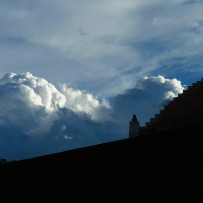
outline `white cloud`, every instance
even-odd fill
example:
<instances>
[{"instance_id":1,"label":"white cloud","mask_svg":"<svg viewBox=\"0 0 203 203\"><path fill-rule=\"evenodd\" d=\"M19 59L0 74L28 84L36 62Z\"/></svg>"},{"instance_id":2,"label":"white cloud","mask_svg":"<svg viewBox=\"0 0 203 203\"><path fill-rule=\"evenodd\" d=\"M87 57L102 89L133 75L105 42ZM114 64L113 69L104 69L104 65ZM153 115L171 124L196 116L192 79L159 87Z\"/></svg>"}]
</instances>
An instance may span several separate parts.
<instances>
[{"instance_id":1,"label":"white cloud","mask_svg":"<svg viewBox=\"0 0 203 203\"><path fill-rule=\"evenodd\" d=\"M125 93L114 97L112 107L107 100L98 98L87 92L71 88L63 84L59 90L53 85L42 78L38 78L27 72L18 75L14 73L6 74L0 81L0 153L9 159L20 159L81 147L124 138L128 138L129 122L133 114L137 114L139 121L143 124L161 108L162 108L166 101L170 100L175 96L182 92L184 88L177 79L166 79L162 76L152 77L145 77L137 81L135 87L126 91Z\"/></svg>"},{"instance_id":2,"label":"white cloud","mask_svg":"<svg viewBox=\"0 0 203 203\"><path fill-rule=\"evenodd\" d=\"M197 71L196 75L202 71L203 33L202 1L174 0L169 1L153 0L105 0L99 1L85 0L52 0L48 1L44 0L14 1L0 0L0 77L9 72L14 72L18 74L9 74L0 80L0 128L12 141L5 144L13 153L14 145L18 143L15 154L22 150L21 158L25 151L31 156L29 149L40 153L51 152L97 143L115 138L122 138L128 135L128 121L135 112L138 116L139 121L143 124L164 105L165 100L170 100L184 89L178 80L168 80L161 76L142 78L146 75L157 75L162 70L167 77L176 73L178 78L190 78L191 72ZM26 139L34 137L43 137L38 145L31 139L29 147ZM114 97L113 106L109 105L107 100L101 98ZM55 84L68 82L72 85L63 85L57 89ZM5 140L1 136L0 149L6 149L3 144ZM34 73L38 78L28 73L20 74L28 71ZM69 136L73 135L73 139L65 139L65 135ZM180 75L185 72L189 72L187 77ZM46 78L50 83L41 78ZM39 146L35 150L33 146ZM80 89L89 90L87 92Z\"/></svg>"},{"instance_id":3,"label":"white cloud","mask_svg":"<svg viewBox=\"0 0 203 203\"><path fill-rule=\"evenodd\" d=\"M146 75L150 75L150 71L154 71L167 65L173 70L174 61L181 58L183 62L181 68L186 71L190 70L192 65L188 67L187 65L195 59L196 63L201 64L202 53L203 42L202 37L202 11L203 5L201 1L192 4L185 0L179 0L167 1L155 0L151 1L147 0L143 1L126 0L125 2L120 0L86 1L81 0L73 1L69 0L47 1L31 0L28 2L20 0L17 2L0 1L0 39L2 45L0 49L0 65L2 74L6 71L28 71L27 67L34 66L28 70L38 75L46 77L51 81L58 82L67 80L70 81L78 87L90 90L99 95L106 96L116 95L135 85L134 80ZM198 67L193 66L192 70L198 70ZM102 88L105 84L106 88Z\"/></svg>"},{"instance_id":4,"label":"white cloud","mask_svg":"<svg viewBox=\"0 0 203 203\"><path fill-rule=\"evenodd\" d=\"M170 101L175 97L182 93L185 88L186 87L181 85L181 82L176 79L166 79L162 76L155 77L145 77L137 81L135 88L127 90L124 94L119 95L114 98L114 102L113 109L115 118L118 118L118 122L120 119L120 124L126 126L131 118L133 114L136 114L139 120L141 125L144 125L150 118L154 116L154 114L159 113L159 110L162 109L165 104Z\"/></svg>"},{"instance_id":5,"label":"white cloud","mask_svg":"<svg viewBox=\"0 0 203 203\"><path fill-rule=\"evenodd\" d=\"M55 86L48 82L44 79L38 78L27 72L22 74L17 75L13 73L5 75L0 81L0 103L1 107L0 112L0 116L8 121L12 125L23 128L25 133L31 134L42 133L48 133L54 121L58 119L59 115L58 114L59 108L67 108L71 110L76 113L83 114L87 114L95 121L103 119L100 113L106 109L110 108L106 100L104 100L101 102L95 98L91 94L69 88L65 85L62 86L61 92L55 88Z\"/></svg>"},{"instance_id":6,"label":"white cloud","mask_svg":"<svg viewBox=\"0 0 203 203\"><path fill-rule=\"evenodd\" d=\"M66 108L70 109L75 112L78 113L85 113L89 115L90 116L92 120L98 121L100 120L104 120L104 113L107 109L111 108L110 107L107 101L108 100L102 99L104 100L100 101L91 94L80 90L75 90L71 88L68 88L67 85L62 85L62 92L65 96L66 98L66 102L64 106ZM106 117L105 117L106 120L108 118Z\"/></svg>"},{"instance_id":7,"label":"white cloud","mask_svg":"<svg viewBox=\"0 0 203 203\"><path fill-rule=\"evenodd\" d=\"M73 135L68 136L70 135L64 135L64 138L67 140L71 140L73 137Z\"/></svg>"}]
</instances>

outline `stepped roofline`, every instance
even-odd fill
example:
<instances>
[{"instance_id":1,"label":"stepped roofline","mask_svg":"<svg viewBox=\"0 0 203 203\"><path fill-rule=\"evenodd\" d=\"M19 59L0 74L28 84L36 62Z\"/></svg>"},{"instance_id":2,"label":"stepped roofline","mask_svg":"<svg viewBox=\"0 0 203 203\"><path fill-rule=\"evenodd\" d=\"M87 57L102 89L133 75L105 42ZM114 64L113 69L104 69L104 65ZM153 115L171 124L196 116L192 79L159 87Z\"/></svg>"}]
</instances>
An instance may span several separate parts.
<instances>
[{"instance_id":1,"label":"stepped roofline","mask_svg":"<svg viewBox=\"0 0 203 203\"><path fill-rule=\"evenodd\" d=\"M177 122L179 122L178 119L183 119L187 120L184 118L190 115L194 117L196 116L196 120L201 120L202 117L202 122L203 124L203 118L201 115L203 116L203 78L201 78L201 80L194 83L186 89L185 90L184 89L182 94L178 94L178 96L174 97L172 101L169 101L167 105L165 105L163 109L160 109L159 113L154 115L154 117L150 118L150 122L146 122L145 126L141 127L142 130L146 129L146 130L162 124L167 121L168 123L168 127L170 127L170 122L172 123L173 122L174 123L173 119L177 118ZM180 110L179 115L177 114L179 113L174 111L176 110ZM199 113L199 116L195 115ZM193 119L191 117L191 123ZM183 112L185 109L185 113ZM173 118L173 114L174 112L174 116Z\"/></svg>"}]
</instances>

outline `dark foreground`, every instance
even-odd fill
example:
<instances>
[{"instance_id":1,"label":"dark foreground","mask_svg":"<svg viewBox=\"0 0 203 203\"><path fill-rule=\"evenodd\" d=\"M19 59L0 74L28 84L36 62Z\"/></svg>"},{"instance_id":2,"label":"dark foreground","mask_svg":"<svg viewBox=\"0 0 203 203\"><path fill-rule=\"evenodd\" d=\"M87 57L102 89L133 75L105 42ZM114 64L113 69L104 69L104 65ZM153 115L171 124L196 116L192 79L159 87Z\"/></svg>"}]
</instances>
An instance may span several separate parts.
<instances>
[{"instance_id":1,"label":"dark foreground","mask_svg":"<svg viewBox=\"0 0 203 203\"><path fill-rule=\"evenodd\" d=\"M108 202L110 197L116 201L122 199L124 203L129 199L133 200L140 199L138 202L151 202L161 200L161 202L195 202L201 198L199 191L203 185L203 163L202 159L203 149L203 130L202 126L194 126L189 128L185 128L151 134L90 147L68 151L51 155L10 163L0 166L0 189L2 202L6 201L21 202L41 202L39 201L48 202L51 200L55 202L62 202L62 197L64 202L69 202L70 199L75 198L74 202L78 199L92 198L96 195L95 203L101 200ZM190 192L196 187L196 194Z\"/></svg>"}]
</instances>

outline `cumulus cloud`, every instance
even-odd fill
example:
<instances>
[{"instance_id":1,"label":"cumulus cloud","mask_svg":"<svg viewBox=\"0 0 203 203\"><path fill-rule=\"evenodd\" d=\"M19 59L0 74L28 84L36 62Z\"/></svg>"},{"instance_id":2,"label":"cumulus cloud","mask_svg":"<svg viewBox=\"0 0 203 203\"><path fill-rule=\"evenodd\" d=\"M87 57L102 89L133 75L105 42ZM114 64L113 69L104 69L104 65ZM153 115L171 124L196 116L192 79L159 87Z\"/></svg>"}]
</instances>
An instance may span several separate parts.
<instances>
[{"instance_id":1,"label":"cumulus cloud","mask_svg":"<svg viewBox=\"0 0 203 203\"><path fill-rule=\"evenodd\" d=\"M27 72L22 74L17 75L14 73L6 74L0 81L0 104L1 106L0 113L1 118L11 125L20 127L28 134L45 133L49 131L54 121L58 119L58 112L60 108L67 108L77 113L88 114L91 118L91 119L96 121L102 119L99 113L104 109L110 108L106 100L98 101L93 95L83 92L79 90L75 90L64 85L63 84L61 92L55 88L55 86L45 80L45 79L34 77L31 73Z\"/></svg>"},{"instance_id":2,"label":"cumulus cloud","mask_svg":"<svg viewBox=\"0 0 203 203\"><path fill-rule=\"evenodd\" d=\"M75 112L78 113L84 113L88 114L91 118L92 120L99 121L106 119L107 119L108 115L103 112L105 112L111 107L107 101L108 100L103 99L100 101L95 97L91 94L84 91L79 90L75 90L72 88L68 88L65 84L61 86L62 88L61 90L64 95L65 95L66 101L64 107L70 109Z\"/></svg>"},{"instance_id":3,"label":"cumulus cloud","mask_svg":"<svg viewBox=\"0 0 203 203\"><path fill-rule=\"evenodd\" d=\"M178 96L178 94L181 94L186 87L181 85L181 82L176 79L166 79L162 76L158 76L156 77L145 77L137 81L135 88L129 89L123 94L119 95L114 98L113 111L115 117L120 119L120 124L127 126L133 114L136 114L139 120L141 125L150 120L150 116L151 117L155 116L153 115L160 112L158 111L163 108L163 107L167 102L172 100L173 98Z\"/></svg>"},{"instance_id":4,"label":"cumulus cloud","mask_svg":"<svg viewBox=\"0 0 203 203\"><path fill-rule=\"evenodd\" d=\"M18 75L12 73L4 76L0 81L0 93L1 91L0 99L0 103L1 107L0 111L0 115L3 121L7 125L15 126L23 129L24 132L28 134L33 134L44 133L48 132L54 120L56 120L58 116L56 112L56 108L61 107L65 104L65 96L60 93L54 86L43 79L32 76L30 73L26 73Z\"/></svg>"},{"instance_id":5,"label":"cumulus cloud","mask_svg":"<svg viewBox=\"0 0 203 203\"><path fill-rule=\"evenodd\" d=\"M21 74L10 73L0 79L0 151L2 156L9 159L19 159L51 153L96 144L128 137L129 122L133 114L136 113L142 125L161 108L168 101L182 92L185 87L181 85L181 82L176 79L166 79L162 76L152 77L145 77L137 81L135 87L126 91L122 94L114 97L112 105L109 104L108 100L98 98L88 92L74 89L62 84L59 90L52 84L42 78L35 77L30 73L26 72Z\"/></svg>"}]
</instances>

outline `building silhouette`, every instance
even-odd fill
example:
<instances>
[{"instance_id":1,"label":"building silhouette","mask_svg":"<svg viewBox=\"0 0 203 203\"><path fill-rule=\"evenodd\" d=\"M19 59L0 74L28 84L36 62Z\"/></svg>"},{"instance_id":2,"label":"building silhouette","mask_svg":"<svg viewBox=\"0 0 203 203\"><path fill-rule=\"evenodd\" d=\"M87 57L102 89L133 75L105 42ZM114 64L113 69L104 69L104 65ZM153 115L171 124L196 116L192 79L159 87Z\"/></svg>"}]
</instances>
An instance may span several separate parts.
<instances>
[{"instance_id":1,"label":"building silhouette","mask_svg":"<svg viewBox=\"0 0 203 203\"><path fill-rule=\"evenodd\" d=\"M159 114L155 114L154 118L150 118L150 122L147 122L145 126L141 127L137 125L135 126L131 120L130 124L130 132L129 137L137 136L139 134L132 133L131 131L136 132L140 131L140 135L152 133L156 132L169 130L182 128L185 127L191 127L199 125L203 125L203 77L201 80L196 82L191 85L193 86L188 86L188 90L183 90L183 93L178 95L178 97L176 97L166 105L163 107L165 108L160 110Z\"/></svg>"},{"instance_id":2,"label":"building silhouette","mask_svg":"<svg viewBox=\"0 0 203 203\"><path fill-rule=\"evenodd\" d=\"M134 137L139 136L140 131L140 127L139 123L135 114L134 114L132 119L130 123L129 138L133 138Z\"/></svg>"},{"instance_id":3,"label":"building silhouette","mask_svg":"<svg viewBox=\"0 0 203 203\"><path fill-rule=\"evenodd\" d=\"M25 160L17 161L0 165L0 192L6 196L1 195L2 202L9 202L10 198L14 197L15 202L37 202L43 198L44 202L48 202L54 199L57 203L62 196L67 200L72 196L75 198L81 197L84 202L84 193L90 197L96 196L96 202L100 201L102 197L109 200L110 195L114 201L121 200L125 202L136 200L141 196L141 202L149 202L161 200L160 202L174 202L175 199L179 202L199 202L197 198L201 195L193 194L186 189L197 186L202 189L203 181L203 166L202 162L203 146L203 80L194 84L171 102L153 119L142 129L135 115L130 124L130 131L129 135L131 139L125 139L99 145L57 153ZM173 194L168 188L177 188L177 193ZM149 193L158 185L157 193ZM185 188L182 194L180 188ZM164 193L164 199L159 197ZM165 190L160 192L160 188Z\"/></svg>"}]
</instances>

